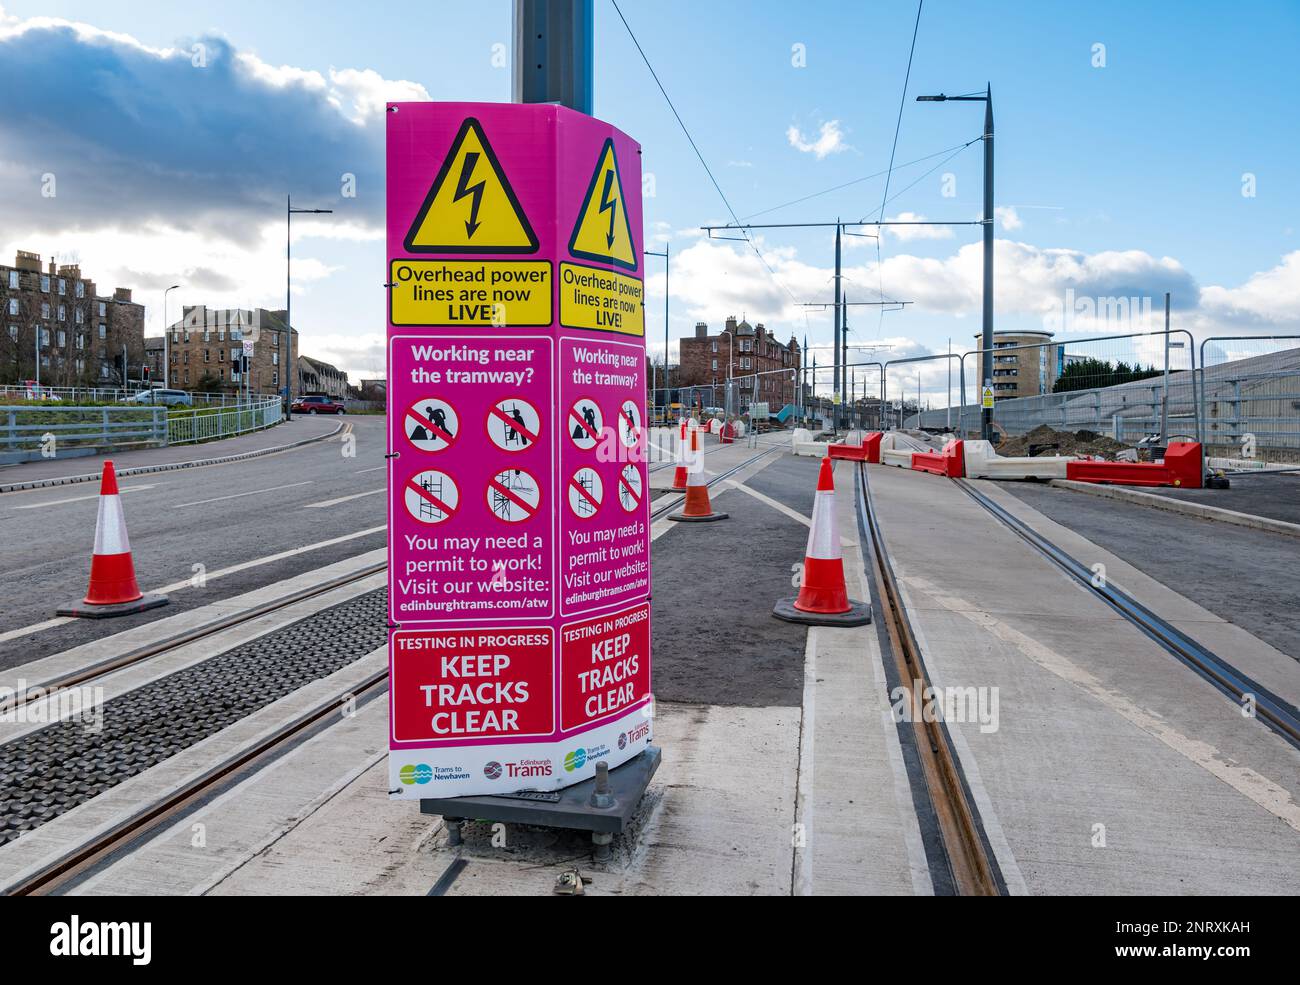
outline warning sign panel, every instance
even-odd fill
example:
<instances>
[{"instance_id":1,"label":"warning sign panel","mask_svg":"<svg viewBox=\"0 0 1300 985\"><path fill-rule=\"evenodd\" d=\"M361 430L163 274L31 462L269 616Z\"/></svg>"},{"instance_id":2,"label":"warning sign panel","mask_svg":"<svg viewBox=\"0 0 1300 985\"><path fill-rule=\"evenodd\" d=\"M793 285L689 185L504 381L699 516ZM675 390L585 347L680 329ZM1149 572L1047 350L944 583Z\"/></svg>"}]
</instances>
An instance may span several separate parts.
<instances>
[{"instance_id":1,"label":"warning sign panel","mask_svg":"<svg viewBox=\"0 0 1300 985\"><path fill-rule=\"evenodd\" d=\"M455 740L546 735L553 730L553 630L547 626L527 629L400 630L392 634L392 737L395 742Z\"/></svg>"},{"instance_id":2,"label":"warning sign panel","mask_svg":"<svg viewBox=\"0 0 1300 985\"><path fill-rule=\"evenodd\" d=\"M403 427L407 438L417 450L436 453L448 447L454 442L459 429L458 417L450 403L438 398L430 397L418 400L407 409Z\"/></svg>"},{"instance_id":3,"label":"warning sign panel","mask_svg":"<svg viewBox=\"0 0 1300 985\"><path fill-rule=\"evenodd\" d=\"M463 122L405 238L404 245L408 252L445 254L468 253L535 253L540 244L478 119L468 116Z\"/></svg>"},{"instance_id":4,"label":"warning sign panel","mask_svg":"<svg viewBox=\"0 0 1300 985\"><path fill-rule=\"evenodd\" d=\"M632 234L613 139L605 139L570 238L569 251L575 257L613 265L634 271L638 269L638 253Z\"/></svg>"},{"instance_id":5,"label":"warning sign panel","mask_svg":"<svg viewBox=\"0 0 1300 985\"><path fill-rule=\"evenodd\" d=\"M647 700L650 695L650 608L648 603L605 617L564 625L561 634L561 728L566 731L627 710Z\"/></svg>"},{"instance_id":6,"label":"warning sign panel","mask_svg":"<svg viewBox=\"0 0 1300 985\"><path fill-rule=\"evenodd\" d=\"M643 482L641 474L636 465L628 464L621 470L619 477L619 503L625 511L630 513L635 512L640 505L643 497Z\"/></svg>"},{"instance_id":7,"label":"warning sign panel","mask_svg":"<svg viewBox=\"0 0 1300 985\"><path fill-rule=\"evenodd\" d=\"M541 420L538 410L530 402L514 396L490 405L486 426L492 443L501 450L515 452L527 450L540 440Z\"/></svg>"},{"instance_id":8,"label":"warning sign panel","mask_svg":"<svg viewBox=\"0 0 1300 985\"><path fill-rule=\"evenodd\" d=\"M390 321L396 326L443 326L548 327L553 320L551 264L546 261L393 260L390 269Z\"/></svg>"},{"instance_id":9,"label":"warning sign panel","mask_svg":"<svg viewBox=\"0 0 1300 985\"><path fill-rule=\"evenodd\" d=\"M560 323L567 327L613 332L640 337L644 337L644 293L642 280L619 273L570 263L562 263L560 278Z\"/></svg>"}]
</instances>

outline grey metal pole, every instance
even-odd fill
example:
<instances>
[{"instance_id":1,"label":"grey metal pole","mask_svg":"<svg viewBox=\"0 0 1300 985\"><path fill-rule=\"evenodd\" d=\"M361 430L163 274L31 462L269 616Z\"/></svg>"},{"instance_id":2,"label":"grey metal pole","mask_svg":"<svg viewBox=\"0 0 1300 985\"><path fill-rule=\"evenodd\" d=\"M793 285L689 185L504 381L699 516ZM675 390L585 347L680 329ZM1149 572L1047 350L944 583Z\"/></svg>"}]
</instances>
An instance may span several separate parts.
<instances>
[{"instance_id":1,"label":"grey metal pole","mask_svg":"<svg viewBox=\"0 0 1300 985\"><path fill-rule=\"evenodd\" d=\"M982 375L985 386L992 386L993 332L994 194L994 127L990 82L986 87L986 103L984 145L983 266L982 365ZM981 408L981 438L991 441L993 411L989 408Z\"/></svg>"},{"instance_id":2,"label":"grey metal pole","mask_svg":"<svg viewBox=\"0 0 1300 985\"><path fill-rule=\"evenodd\" d=\"M948 343L947 380L946 409L946 430L951 431L951 339L949 336Z\"/></svg>"},{"instance_id":3,"label":"grey metal pole","mask_svg":"<svg viewBox=\"0 0 1300 985\"><path fill-rule=\"evenodd\" d=\"M34 367L35 383L38 389L38 395L39 397L40 375L40 335L42 328L38 323L34 327L34 341L35 345L34 356Z\"/></svg>"},{"instance_id":4,"label":"grey metal pole","mask_svg":"<svg viewBox=\"0 0 1300 985\"><path fill-rule=\"evenodd\" d=\"M835 240L834 307L834 363L832 396L838 395L841 390L841 345L842 327L841 282L842 271L841 266L841 227L837 220ZM833 425L838 430L839 414L833 410ZM835 408L835 403L833 398L831 407Z\"/></svg>"},{"instance_id":5,"label":"grey metal pole","mask_svg":"<svg viewBox=\"0 0 1300 985\"><path fill-rule=\"evenodd\" d=\"M1163 391L1161 417L1160 446L1166 446L1168 441L1168 424L1170 361L1170 292L1165 292L1165 315Z\"/></svg>"},{"instance_id":6,"label":"grey metal pole","mask_svg":"<svg viewBox=\"0 0 1300 985\"><path fill-rule=\"evenodd\" d=\"M844 390L848 383L848 348L847 337L849 329L847 322L847 297L845 293L841 302L842 312L841 319L841 364L844 368L841 384L841 405L846 403ZM846 416L851 417L846 408Z\"/></svg>"},{"instance_id":7,"label":"grey metal pole","mask_svg":"<svg viewBox=\"0 0 1300 985\"><path fill-rule=\"evenodd\" d=\"M521 103L557 103L588 115L593 113L593 0L515 0L513 27L512 102Z\"/></svg>"},{"instance_id":8,"label":"grey metal pole","mask_svg":"<svg viewBox=\"0 0 1300 985\"><path fill-rule=\"evenodd\" d=\"M285 349L291 325L291 218L292 214L291 195L286 195L286 314L284 330L281 332L279 349L280 379L285 394L284 405L285 421L292 421L291 402L292 392L290 386Z\"/></svg>"}]
</instances>

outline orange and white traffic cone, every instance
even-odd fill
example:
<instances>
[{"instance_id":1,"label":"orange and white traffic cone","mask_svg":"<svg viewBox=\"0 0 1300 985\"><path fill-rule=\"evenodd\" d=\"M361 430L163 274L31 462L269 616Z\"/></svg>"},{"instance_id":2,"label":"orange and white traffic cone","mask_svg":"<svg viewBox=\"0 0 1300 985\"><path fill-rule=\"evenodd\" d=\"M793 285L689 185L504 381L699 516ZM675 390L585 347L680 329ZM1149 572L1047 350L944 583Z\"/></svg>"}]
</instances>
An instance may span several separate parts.
<instances>
[{"instance_id":1,"label":"orange and white traffic cone","mask_svg":"<svg viewBox=\"0 0 1300 985\"><path fill-rule=\"evenodd\" d=\"M670 488L674 490L683 490L687 489L689 454L687 447L687 424L684 417L680 424L676 450L676 466L673 484Z\"/></svg>"},{"instance_id":2,"label":"orange and white traffic cone","mask_svg":"<svg viewBox=\"0 0 1300 985\"><path fill-rule=\"evenodd\" d=\"M705 475L703 459L699 446L699 430L693 430L691 434L691 451L689 460L686 491L683 512L670 515L668 519L676 521L714 521L728 518L729 514L712 510Z\"/></svg>"},{"instance_id":3,"label":"orange and white traffic cone","mask_svg":"<svg viewBox=\"0 0 1300 985\"><path fill-rule=\"evenodd\" d=\"M111 460L104 462L88 591L84 599L57 610L59 615L96 618L140 612L168 603L167 597L160 595L144 595L138 586L114 467Z\"/></svg>"},{"instance_id":4,"label":"orange and white traffic cone","mask_svg":"<svg viewBox=\"0 0 1300 985\"><path fill-rule=\"evenodd\" d=\"M786 621L815 625L838 626L854 626L870 623L872 618L871 603L855 602L848 597L839 538L836 528L833 462L827 457L822 459L798 597L781 599L775 605L773 615Z\"/></svg>"}]
</instances>

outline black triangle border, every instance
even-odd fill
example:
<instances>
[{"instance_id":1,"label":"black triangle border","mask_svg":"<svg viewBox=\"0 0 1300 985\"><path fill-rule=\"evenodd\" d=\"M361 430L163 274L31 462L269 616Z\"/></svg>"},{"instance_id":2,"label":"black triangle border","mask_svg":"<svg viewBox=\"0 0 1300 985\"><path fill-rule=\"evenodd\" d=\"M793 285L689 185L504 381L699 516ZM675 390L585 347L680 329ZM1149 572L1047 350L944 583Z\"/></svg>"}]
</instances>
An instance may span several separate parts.
<instances>
[{"instance_id":1,"label":"black triangle border","mask_svg":"<svg viewBox=\"0 0 1300 985\"><path fill-rule=\"evenodd\" d=\"M474 117L466 117L453 141L441 167L403 241L404 248L408 253L457 254L529 254L538 252L539 241L487 137L481 121ZM471 128L475 131L490 163L527 235L530 246L481 246L467 245L458 247L415 245L412 240L425 219L450 171L452 163L457 157L464 140Z\"/></svg>"},{"instance_id":2,"label":"black triangle border","mask_svg":"<svg viewBox=\"0 0 1300 985\"><path fill-rule=\"evenodd\" d=\"M632 228L626 206L626 191L616 151L612 137L607 137L598 155L589 186L582 199L569 242L569 252L573 256L605 264L611 264L634 272L638 270L636 259L638 253ZM607 147L612 155L620 190L619 205L622 211L625 225L629 232L634 260L631 265L605 254L595 254L575 249L575 243L588 203L591 199L601 170L601 166Z\"/></svg>"}]
</instances>

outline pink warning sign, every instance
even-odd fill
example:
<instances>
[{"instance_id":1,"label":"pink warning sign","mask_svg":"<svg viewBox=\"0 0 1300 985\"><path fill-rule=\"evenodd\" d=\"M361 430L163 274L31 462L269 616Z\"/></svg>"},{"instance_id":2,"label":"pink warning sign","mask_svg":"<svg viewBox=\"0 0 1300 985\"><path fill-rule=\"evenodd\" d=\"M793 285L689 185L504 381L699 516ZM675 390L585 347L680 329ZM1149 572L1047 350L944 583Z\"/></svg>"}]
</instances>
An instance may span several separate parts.
<instances>
[{"instance_id":1,"label":"pink warning sign","mask_svg":"<svg viewBox=\"0 0 1300 985\"><path fill-rule=\"evenodd\" d=\"M650 577L640 153L635 142L609 125L561 107L529 105L397 103L388 111L388 330L389 452L390 788L397 797L448 796L559 788L589 778L602 759L614 767L641 752L651 739Z\"/></svg>"}]
</instances>

